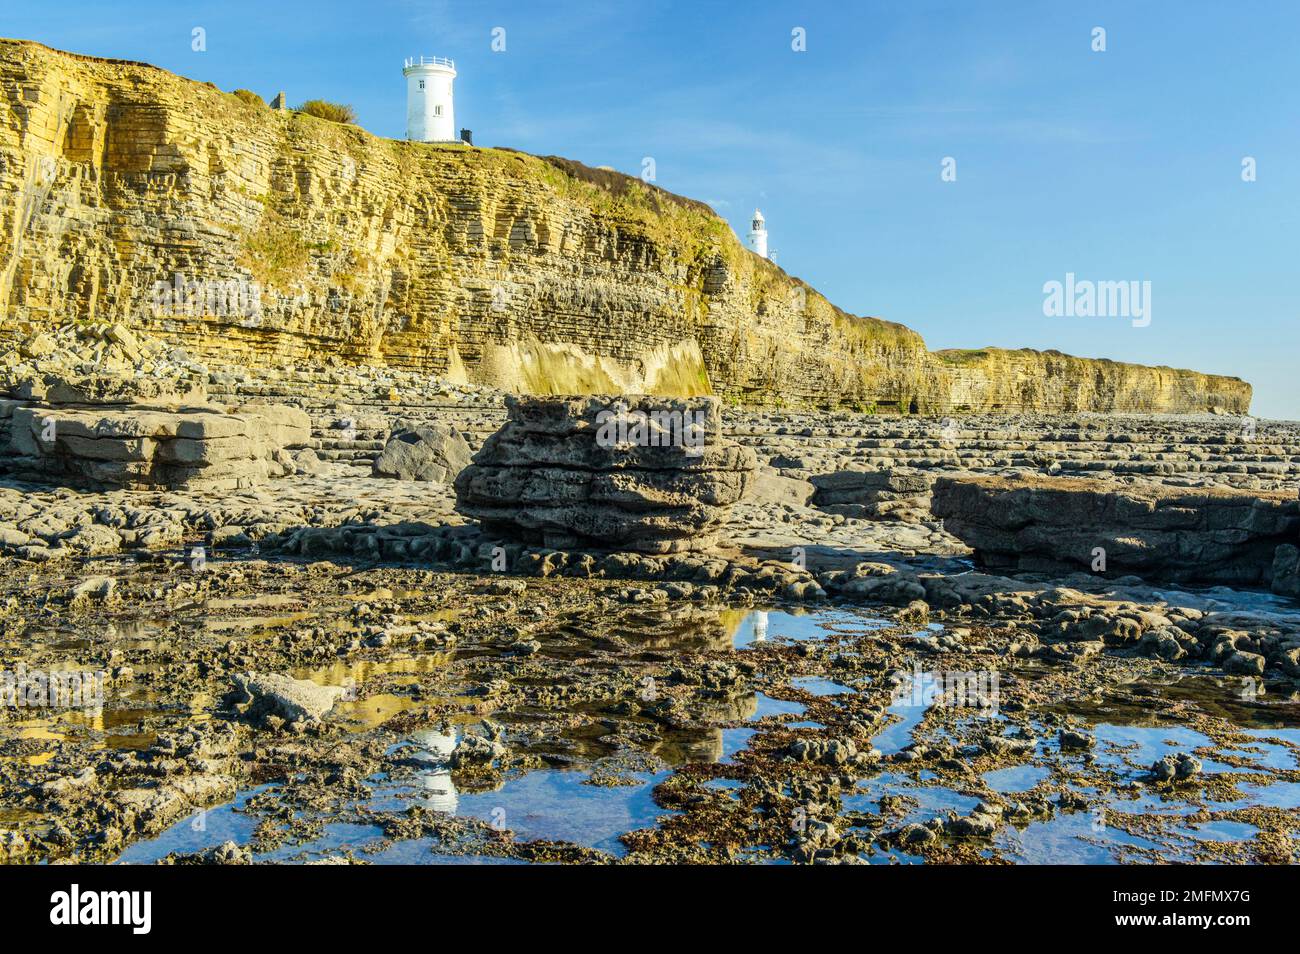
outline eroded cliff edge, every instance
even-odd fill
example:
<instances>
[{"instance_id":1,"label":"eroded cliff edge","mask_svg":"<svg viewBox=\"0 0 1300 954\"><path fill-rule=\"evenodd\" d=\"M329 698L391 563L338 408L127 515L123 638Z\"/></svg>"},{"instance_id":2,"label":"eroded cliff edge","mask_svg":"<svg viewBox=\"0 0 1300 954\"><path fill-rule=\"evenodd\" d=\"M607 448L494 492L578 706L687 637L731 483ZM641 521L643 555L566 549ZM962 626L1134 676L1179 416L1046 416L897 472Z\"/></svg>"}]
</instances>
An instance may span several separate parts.
<instances>
[{"instance_id":1,"label":"eroded cliff edge","mask_svg":"<svg viewBox=\"0 0 1300 954\"><path fill-rule=\"evenodd\" d=\"M920 335L897 323L849 315L776 266L749 253L709 207L612 172L505 150L405 143L287 111L275 111L144 64L88 58L21 41L0 41L0 333L75 320L114 320L175 341L203 356L263 365L381 362L528 393L620 391L683 395L714 393L744 403L827 406L923 413L972 410L1248 412L1251 387L1240 379L1030 351L929 352ZM260 316L165 313L154 308L154 286L186 279L256 281L261 287Z\"/></svg>"}]
</instances>

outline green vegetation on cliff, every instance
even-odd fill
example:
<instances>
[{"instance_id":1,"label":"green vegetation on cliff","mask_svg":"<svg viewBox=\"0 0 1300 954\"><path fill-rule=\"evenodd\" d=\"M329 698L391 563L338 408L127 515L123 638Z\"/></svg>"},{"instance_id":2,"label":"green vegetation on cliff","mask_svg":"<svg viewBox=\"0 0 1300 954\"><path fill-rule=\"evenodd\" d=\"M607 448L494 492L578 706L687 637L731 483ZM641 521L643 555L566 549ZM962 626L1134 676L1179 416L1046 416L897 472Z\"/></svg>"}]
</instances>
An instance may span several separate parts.
<instances>
[{"instance_id":1,"label":"green vegetation on cliff","mask_svg":"<svg viewBox=\"0 0 1300 954\"><path fill-rule=\"evenodd\" d=\"M356 122L356 115L355 110L351 105L339 104L320 99L312 99L303 103L298 107L297 111L314 117L341 124L352 124Z\"/></svg>"}]
</instances>

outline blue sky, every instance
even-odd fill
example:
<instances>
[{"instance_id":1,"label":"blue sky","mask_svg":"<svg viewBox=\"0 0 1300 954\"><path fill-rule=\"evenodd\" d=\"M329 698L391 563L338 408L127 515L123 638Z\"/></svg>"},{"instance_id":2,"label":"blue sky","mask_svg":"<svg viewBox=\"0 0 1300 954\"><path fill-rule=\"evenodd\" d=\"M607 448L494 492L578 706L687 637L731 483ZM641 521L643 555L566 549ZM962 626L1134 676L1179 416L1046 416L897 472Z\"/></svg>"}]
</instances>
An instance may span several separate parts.
<instances>
[{"instance_id":1,"label":"blue sky","mask_svg":"<svg viewBox=\"0 0 1300 954\"><path fill-rule=\"evenodd\" d=\"M851 312L901 321L922 333L931 347L1023 346L1239 375L1256 385L1255 414L1300 419L1300 298L1291 284L1300 269L1300 4L1291 0L1068 2L1053 0L894 0L812 3L722 2L405 2L184 2L65 0L56 4L7 4L0 32L79 52L143 60L218 86L350 102L371 133L404 135L403 57L422 54L457 60L457 122L474 130L476 143L565 156L638 174L645 156L654 157L659 186L712 203L742 235L752 208L762 206L778 262ZM1140 329L1122 318L1044 317L1043 285L1069 272L1081 279L1151 281L1151 324ZM191 29L206 29L207 52L191 50ZM1255 158L1257 181L1242 182L1242 158ZM941 181L943 158L956 159L957 181ZM491 50L492 28L505 28L506 52ZM1092 51L1094 26L1106 29L1106 52ZM806 52L791 49L793 28L806 30Z\"/></svg>"}]
</instances>

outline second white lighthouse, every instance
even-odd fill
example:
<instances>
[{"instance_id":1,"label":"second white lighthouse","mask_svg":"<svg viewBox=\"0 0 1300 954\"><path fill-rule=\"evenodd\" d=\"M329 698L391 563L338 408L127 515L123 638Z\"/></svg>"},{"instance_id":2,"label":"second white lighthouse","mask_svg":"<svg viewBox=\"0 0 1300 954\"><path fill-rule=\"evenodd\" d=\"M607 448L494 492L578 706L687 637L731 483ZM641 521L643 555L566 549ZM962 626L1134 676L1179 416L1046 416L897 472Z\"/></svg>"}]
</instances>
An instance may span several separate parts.
<instances>
[{"instance_id":1,"label":"second white lighthouse","mask_svg":"<svg viewBox=\"0 0 1300 954\"><path fill-rule=\"evenodd\" d=\"M417 59L409 58L405 61L403 73L407 80L407 140L423 142L440 142L457 141L453 102L453 82L457 74L452 59L422 56Z\"/></svg>"},{"instance_id":2,"label":"second white lighthouse","mask_svg":"<svg viewBox=\"0 0 1300 954\"><path fill-rule=\"evenodd\" d=\"M750 247L756 254L764 258L768 258L768 235L765 224L765 219L757 208L754 213L748 238Z\"/></svg>"}]
</instances>

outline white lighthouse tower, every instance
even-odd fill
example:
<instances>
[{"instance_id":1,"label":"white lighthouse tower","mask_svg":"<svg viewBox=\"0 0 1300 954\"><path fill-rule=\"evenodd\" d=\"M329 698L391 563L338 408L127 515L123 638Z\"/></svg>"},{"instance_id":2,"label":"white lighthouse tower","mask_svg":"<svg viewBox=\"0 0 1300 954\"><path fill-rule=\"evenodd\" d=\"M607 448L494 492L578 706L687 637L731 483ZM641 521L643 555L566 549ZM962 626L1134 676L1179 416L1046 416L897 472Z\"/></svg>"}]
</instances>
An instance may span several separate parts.
<instances>
[{"instance_id":1,"label":"white lighthouse tower","mask_svg":"<svg viewBox=\"0 0 1300 954\"><path fill-rule=\"evenodd\" d=\"M457 74L452 59L422 56L417 59L409 58L405 61L403 73L407 80L407 140L423 142L442 142L457 141L453 103L453 81Z\"/></svg>"},{"instance_id":2,"label":"white lighthouse tower","mask_svg":"<svg viewBox=\"0 0 1300 954\"><path fill-rule=\"evenodd\" d=\"M754 213L748 238L750 248L758 255L764 258L768 258L768 235L765 224L765 219L757 208Z\"/></svg>"}]
</instances>

